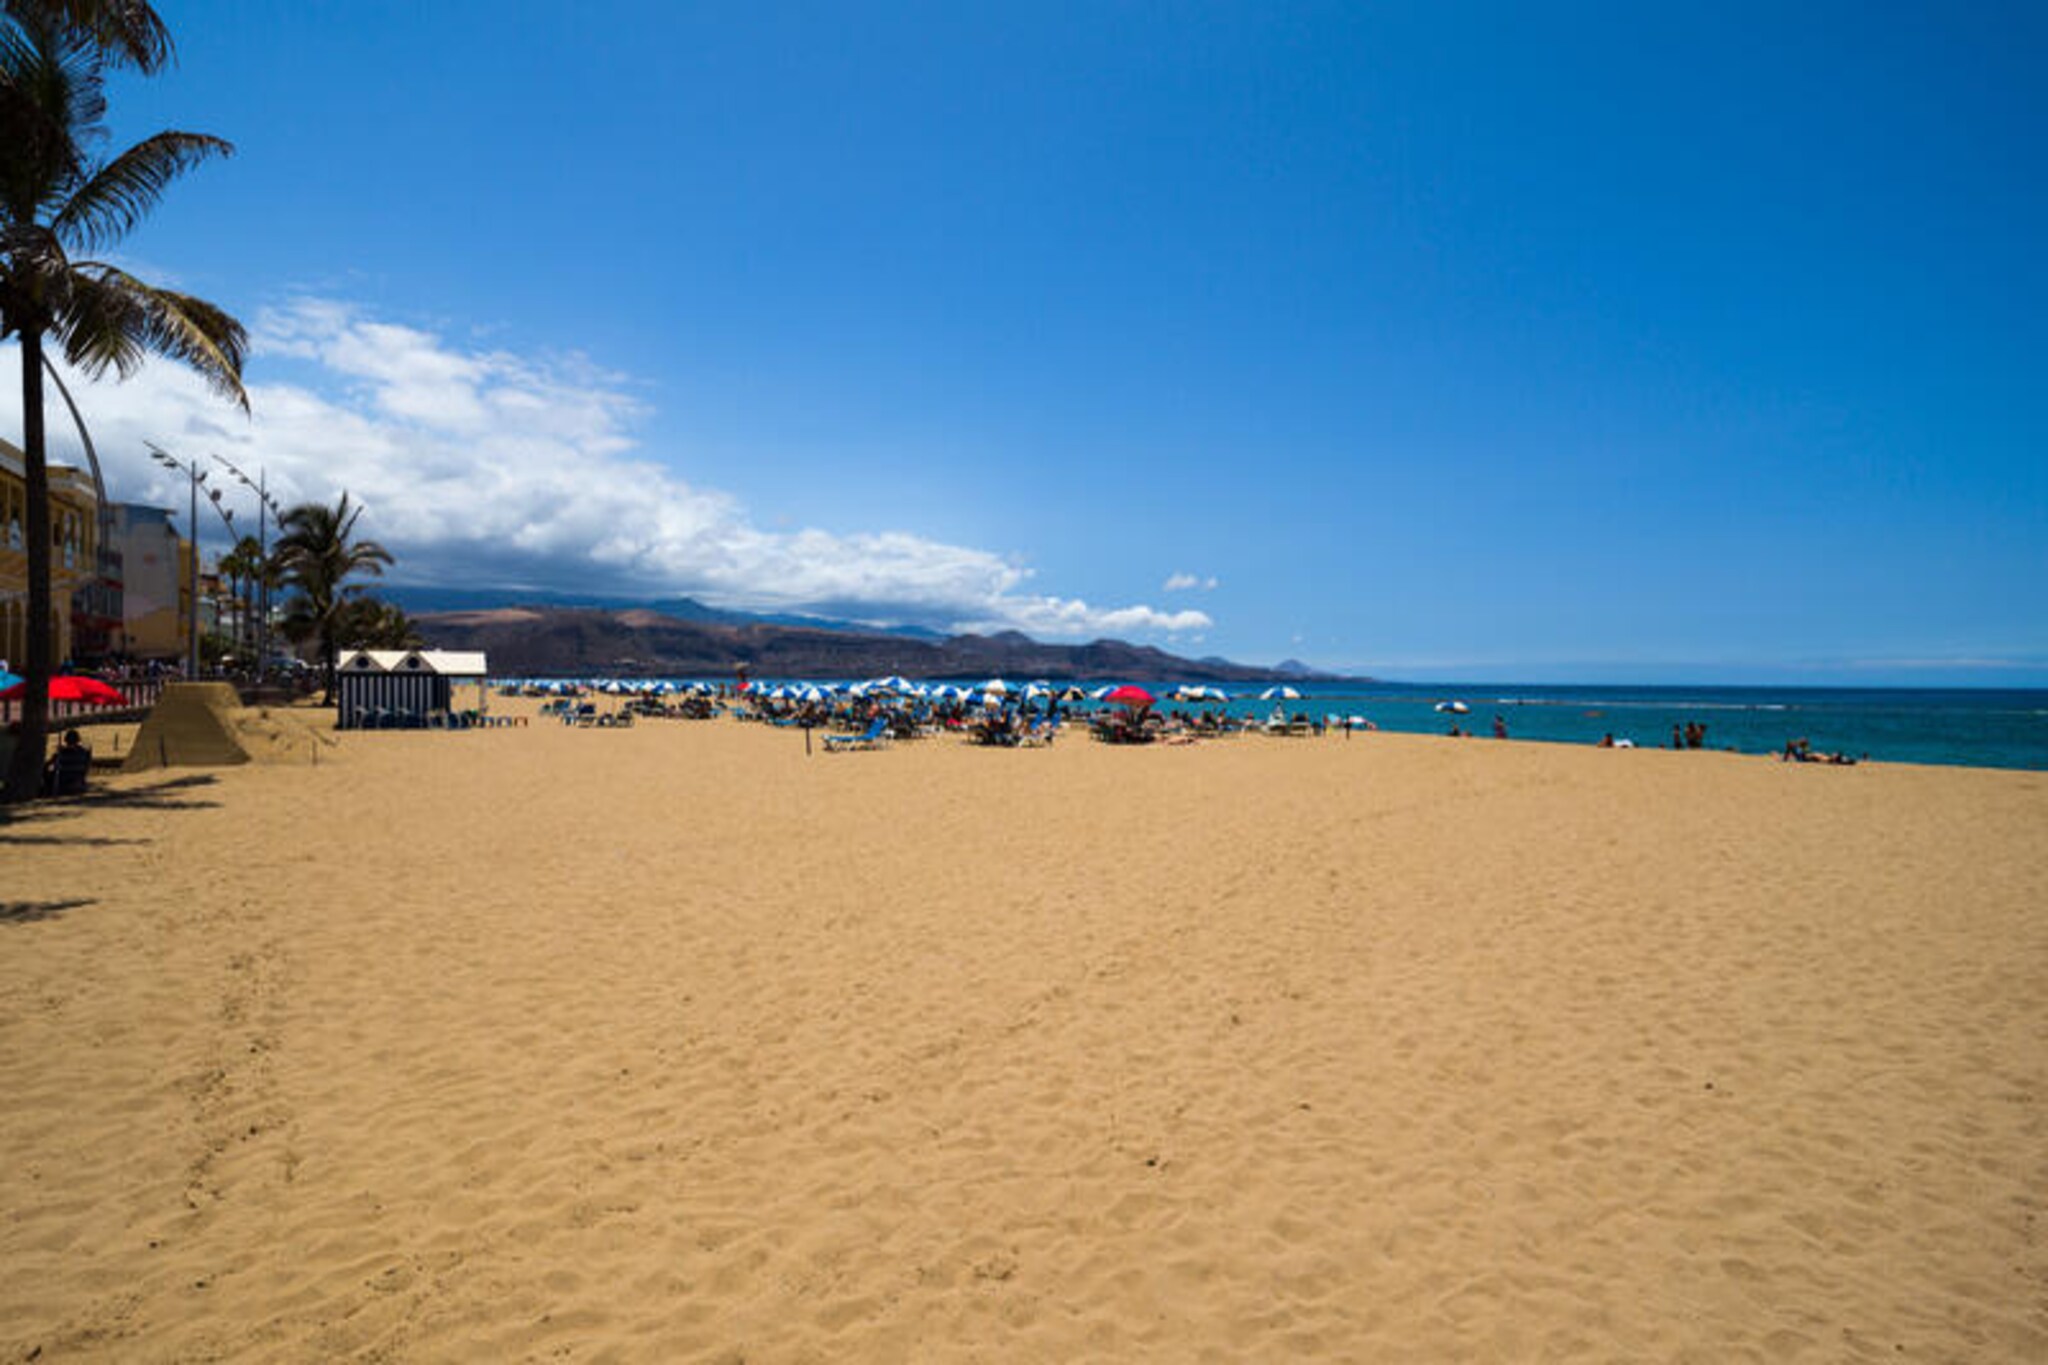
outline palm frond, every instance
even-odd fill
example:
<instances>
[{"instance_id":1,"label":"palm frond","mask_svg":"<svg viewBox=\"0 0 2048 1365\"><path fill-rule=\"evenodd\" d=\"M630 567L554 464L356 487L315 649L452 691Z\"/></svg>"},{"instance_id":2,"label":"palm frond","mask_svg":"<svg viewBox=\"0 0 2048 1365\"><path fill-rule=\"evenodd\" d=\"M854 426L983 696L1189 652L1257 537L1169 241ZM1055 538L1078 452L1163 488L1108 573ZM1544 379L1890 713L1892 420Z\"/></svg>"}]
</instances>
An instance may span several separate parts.
<instances>
[{"instance_id":1,"label":"palm frond","mask_svg":"<svg viewBox=\"0 0 2048 1365\"><path fill-rule=\"evenodd\" d=\"M64 347L67 360L95 378L111 367L126 378L148 353L178 361L199 374L217 392L249 408L241 376L247 336L239 321L208 301L144 283L113 265L86 261L72 266L69 291L58 307L53 329Z\"/></svg>"},{"instance_id":2,"label":"palm frond","mask_svg":"<svg viewBox=\"0 0 2048 1365\"><path fill-rule=\"evenodd\" d=\"M78 247L98 248L123 238L157 204L166 188L183 173L211 158L231 156L233 144L209 135L181 132L161 132L130 147L75 188L51 224L62 238Z\"/></svg>"},{"instance_id":3,"label":"palm frond","mask_svg":"<svg viewBox=\"0 0 2048 1365\"><path fill-rule=\"evenodd\" d=\"M170 31L150 5L140 0L0 0L0 14L14 25L39 31L67 33L113 64L131 67L147 75L164 69L175 59Z\"/></svg>"},{"instance_id":4,"label":"palm frond","mask_svg":"<svg viewBox=\"0 0 2048 1365\"><path fill-rule=\"evenodd\" d=\"M0 222L0 336L14 334L30 324L44 329L69 288L70 264L56 238L43 226Z\"/></svg>"},{"instance_id":5,"label":"palm frond","mask_svg":"<svg viewBox=\"0 0 2048 1365\"><path fill-rule=\"evenodd\" d=\"M90 150L106 139L102 67L85 48L60 36L42 39L33 33L0 25L0 148L0 220L29 223L60 203L86 178Z\"/></svg>"}]
</instances>

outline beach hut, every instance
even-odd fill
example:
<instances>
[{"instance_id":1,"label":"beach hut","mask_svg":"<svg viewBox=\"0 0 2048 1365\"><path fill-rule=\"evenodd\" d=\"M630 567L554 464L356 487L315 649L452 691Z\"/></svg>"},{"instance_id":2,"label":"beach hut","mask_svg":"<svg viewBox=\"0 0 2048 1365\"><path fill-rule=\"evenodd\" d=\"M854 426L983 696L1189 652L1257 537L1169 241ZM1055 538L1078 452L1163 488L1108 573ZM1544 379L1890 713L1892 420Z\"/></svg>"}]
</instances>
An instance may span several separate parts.
<instances>
[{"instance_id":1,"label":"beach hut","mask_svg":"<svg viewBox=\"0 0 2048 1365\"><path fill-rule=\"evenodd\" d=\"M452 713L456 684L475 682L481 695L487 672L484 652L358 650L342 659L337 665L336 688L338 708L337 729L420 727L426 725L431 715Z\"/></svg>"}]
</instances>

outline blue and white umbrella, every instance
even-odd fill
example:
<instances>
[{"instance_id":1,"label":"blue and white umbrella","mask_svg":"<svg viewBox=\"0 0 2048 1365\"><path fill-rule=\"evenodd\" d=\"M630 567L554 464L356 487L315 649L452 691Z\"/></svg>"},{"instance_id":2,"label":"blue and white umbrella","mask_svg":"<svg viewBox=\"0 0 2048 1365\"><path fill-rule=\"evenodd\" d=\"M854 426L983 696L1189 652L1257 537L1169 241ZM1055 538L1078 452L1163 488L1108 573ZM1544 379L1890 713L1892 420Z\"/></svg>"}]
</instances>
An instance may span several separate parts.
<instances>
[{"instance_id":1,"label":"blue and white umbrella","mask_svg":"<svg viewBox=\"0 0 2048 1365\"><path fill-rule=\"evenodd\" d=\"M1301 695L1297 690L1289 686L1279 685L1267 689L1260 693L1260 700L1292 700L1299 699Z\"/></svg>"}]
</instances>

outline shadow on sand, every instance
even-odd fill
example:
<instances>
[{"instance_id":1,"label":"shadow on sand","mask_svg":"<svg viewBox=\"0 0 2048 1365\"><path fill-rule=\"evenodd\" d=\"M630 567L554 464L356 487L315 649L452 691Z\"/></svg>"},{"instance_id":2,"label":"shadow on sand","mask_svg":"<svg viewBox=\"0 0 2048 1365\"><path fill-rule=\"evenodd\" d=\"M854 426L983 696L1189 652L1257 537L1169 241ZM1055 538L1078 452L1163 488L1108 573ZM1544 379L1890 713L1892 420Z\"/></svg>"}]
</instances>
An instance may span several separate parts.
<instances>
[{"instance_id":1,"label":"shadow on sand","mask_svg":"<svg viewBox=\"0 0 2048 1365\"><path fill-rule=\"evenodd\" d=\"M0 926L31 924L54 919L72 910L96 904L93 899L72 899L68 900L34 902L14 902L0 901Z\"/></svg>"},{"instance_id":2,"label":"shadow on sand","mask_svg":"<svg viewBox=\"0 0 2048 1365\"><path fill-rule=\"evenodd\" d=\"M73 836L12 833L9 827L71 820L92 808L118 808L148 810L178 810L218 808L219 801L193 798L190 794L217 781L212 775L193 774L142 785L118 787L94 786L81 795L57 799L43 799L12 807L0 806L0 844L42 844L71 843L89 847L144 843L149 840L90 836Z\"/></svg>"}]
</instances>

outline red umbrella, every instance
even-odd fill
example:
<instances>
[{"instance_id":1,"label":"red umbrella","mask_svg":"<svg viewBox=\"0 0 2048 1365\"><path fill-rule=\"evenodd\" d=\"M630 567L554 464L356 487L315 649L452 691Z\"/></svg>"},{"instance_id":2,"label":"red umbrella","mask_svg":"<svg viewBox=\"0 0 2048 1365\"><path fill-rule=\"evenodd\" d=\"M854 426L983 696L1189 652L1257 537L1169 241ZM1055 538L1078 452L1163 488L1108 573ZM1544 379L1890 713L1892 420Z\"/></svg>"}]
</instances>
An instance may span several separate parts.
<instances>
[{"instance_id":1,"label":"red umbrella","mask_svg":"<svg viewBox=\"0 0 2048 1365\"><path fill-rule=\"evenodd\" d=\"M50 678L48 695L51 701L78 702L100 705L124 705L128 699L116 689L97 679L80 675L57 675ZM17 700L25 695L27 685L24 681L0 693L0 700Z\"/></svg>"},{"instance_id":2,"label":"red umbrella","mask_svg":"<svg viewBox=\"0 0 2048 1365\"><path fill-rule=\"evenodd\" d=\"M1134 685L1127 684L1114 688L1103 696L1102 700L1106 702L1136 708L1150 707L1157 700L1153 695L1141 688Z\"/></svg>"}]
</instances>

